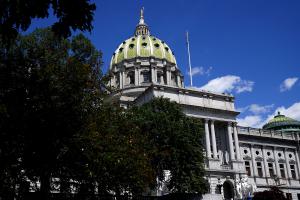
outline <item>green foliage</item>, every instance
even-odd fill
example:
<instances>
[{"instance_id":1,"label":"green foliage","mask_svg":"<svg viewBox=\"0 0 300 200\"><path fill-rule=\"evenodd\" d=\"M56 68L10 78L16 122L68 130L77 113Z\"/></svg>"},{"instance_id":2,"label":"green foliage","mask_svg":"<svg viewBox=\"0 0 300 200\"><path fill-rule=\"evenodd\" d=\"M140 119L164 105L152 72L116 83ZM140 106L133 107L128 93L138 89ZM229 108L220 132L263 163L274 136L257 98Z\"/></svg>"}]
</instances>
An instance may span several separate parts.
<instances>
[{"instance_id":1,"label":"green foliage","mask_svg":"<svg viewBox=\"0 0 300 200\"><path fill-rule=\"evenodd\" d=\"M105 85L101 71L101 52L97 51L90 41L82 35L75 36L69 40L59 38L49 29L39 29L26 36L19 36L14 44L8 49L0 42L0 175L0 197L6 199L5 195L21 198L24 192L28 191L28 180L34 182L39 180L41 184L40 191L42 200L47 198L53 185L52 178L58 178L63 192L70 193L70 179L78 188L78 192L82 194L94 194L96 186L100 194L106 194L110 191L120 194L126 191L138 196L149 189L157 186L157 177L162 181L164 177L164 170L170 170L172 175L167 187L174 193L204 193L206 189L204 178L203 157L201 139L203 130L201 122L196 119L190 118L183 114L178 104L162 98L156 99L140 107L133 107L126 110L117 105L110 104L103 101L106 96L104 89Z\"/></svg>"},{"instance_id":2,"label":"green foliage","mask_svg":"<svg viewBox=\"0 0 300 200\"><path fill-rule=\"evenodd\" d=\"M283 191L282 191L277 187L271 187L270 190L266 190L262 192L256 192L254 195L253 200L287 200L289 199L285 196Z\"/></svg>"},{"instance_id":3,"label":"green foliage","mask_svg":"<svg viewBox=\"0 0 300 200\"><path fill-rule=\"evenodd\" d=\"M90 41L80 35L73 37L71 41L58 38L48 29L39 29L27 36L20 36L12 47L8 50L2 45L0 52L1 59L0 68L1 79L0 90L1 119L0 130L0 144L0 161L6 165L1 165L1 175L2 181L10 182L9 184L0 186L0 190L8 190L2 187L14 188L16 180L11 182L11 178L16 179L20 176L26 179L35 180L39 178L41 182L41 192L47 194L50 189L50 178L61 171L64 166L62 158L69 144L69 140L79 131L85 127L85 117L89 115L89 111L95 107L101 102L100 89L101 75L100 71L101 59L101 53L94 48ZM12 166L16 166L12 174ZM21 176L20 173L26 173Z\"/></svg>"},{"instance_id":4,"label":"green foliage","mask_svg":"<svg viewBox=\"0 0 300 200\"><path fill-rule=\"evenodd\" d=\"M90 2L89 0L74 0L70 1L60 0L24 0L20 1L14 0L0 0L0 35L4 42L7 43L12 40L16 39L19 30L23 31L27 30L31 23L32 19L37 18L47 18L49 15L50 7L52 8L54 17L57 17L57 22L54 23L52 27L53 30L57 35L66 37L71 35L71 29L76 30L78 29L82 31L86 30L91 31L92 27L93 13L96 8L95 4Z\"/></svg>"},{"instance_id":5,"label":"green foliage","mask_svg":"<svg viewBox=\"0 0 300 200\"><path fill-rule=\"evenodd\" d=\"M168 99L158 98L138 108L133 108L135 123L140 127L141 132L148 141L147 150L151 159L151 164L160 180L163 180L163 170L170 170L171 174L171 179L167 187L173 192L184 193L204 193L206 190L205 182L203 178L204 174L204 161L201 140L203 130L201 122L196 119L187 117L181 110L178 104L169 101Z\"/></svg>"}]
</instances>

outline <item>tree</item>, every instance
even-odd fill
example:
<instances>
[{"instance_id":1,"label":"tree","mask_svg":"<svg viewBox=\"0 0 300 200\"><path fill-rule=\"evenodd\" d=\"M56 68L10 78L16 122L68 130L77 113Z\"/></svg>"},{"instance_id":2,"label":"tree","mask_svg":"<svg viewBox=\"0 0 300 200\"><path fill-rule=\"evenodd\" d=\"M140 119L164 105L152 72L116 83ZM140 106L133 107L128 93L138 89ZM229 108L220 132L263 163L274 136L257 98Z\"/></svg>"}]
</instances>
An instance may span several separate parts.
<instances>
[{"instance_id":1,"label":"tree","mask_svg":"<svg viewBox=\"0 0 300 200\"><path fill-rule=\"evenodd\" d=\"M27 36L19 36L14 45L7 50L2 44L0 52L1 59L0 68L1 79L0 88L0 106L1 110L0 139L0 157L2 165L0 178L9 184L0 188L5 191L10 188L14 188L16 184L23 181L23 179L40 180L42 198L46 199L51 188L51 178L58 176L65 168L65 161L61 159L67 151L71 140L75 134L83 129L88 115L102 101L101 80L102 75L100 69L101 63L101 52L97 51L90 41L82 35L75 36L70 40L58 38L48 29L39 29ZM16 189L11 189L12 194Z\"/></svg>"},{"instance_id":2,"label":"tree","mask_svg":"<svg viewBox=\"0 0 300 200\"><path fill-rule=\"evenodd\" d=\"M20 1L14 0L0 0L0 36L2 37L2 41L6 43L17 37L19 30L23 31L27 30L31 23L32 19L37 18L47 18L49 15L50 8L52 8L54 17L57 17L57 22L54 23L52 27L53 31L59 35L66 37L71 35L71 29L76 30L78 29L82 31L86 30L91 31L92 27L93 13L96 8L95 4L90 2L89 0L74 0L70 1L64 0L24 0Z\"/></svg>"},{"instance_id":3,"label":"tree","mask_svg":"<svg viewBox=\"0 0 300 200\"><path fill-rule=\"evenodd\" d=\"M143 136L147 138L148 143L146 148L151 160L151 164L155 171L157 177L161 180L163 180L164 174L164 170L169 170L171 173L171 178L168 184L168 187L171 192L180 193L203 193L207 190L204 178L204 160L201 141L203 130L202 123L197 119L188 117L183 113L179 105L174 102L170 102L168 99L158 98L139 107L132 108L134 119L135 122L140 129Z\"/></svg>"},{"instance_id":4,"label":"tree","mask_svg":"<svg viewBox=\"0 0 300 200\"><path fill-rule=\"evenodd\" d=\"M262 192L256 192L254 195L253 200L289 200L287 199L289 198L285 197L284 192L283 192L277 187L271 187L270 190L266 190Z\"/></svg>"}]
</instances>

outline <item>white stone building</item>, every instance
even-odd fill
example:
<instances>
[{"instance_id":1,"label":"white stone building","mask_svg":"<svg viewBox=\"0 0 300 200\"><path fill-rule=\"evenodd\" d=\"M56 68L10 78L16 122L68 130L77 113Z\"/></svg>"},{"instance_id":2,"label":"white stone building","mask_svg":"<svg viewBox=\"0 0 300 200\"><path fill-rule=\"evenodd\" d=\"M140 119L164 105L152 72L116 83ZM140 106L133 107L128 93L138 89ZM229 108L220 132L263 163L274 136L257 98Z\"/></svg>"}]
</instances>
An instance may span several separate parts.
<instances>
[{"instance_id":1,"label":"white stone building","mask_svg":"<svg viewBox=\"0 0 300 200\"><path fill-rule=\"evenodd\" d=\"M241 182L248 182L248 186L257 187L257 191L262 191L272 186L277 185L285 192L290 199L300 199L300 182L299 143L300 123L282 115L278 115L261 129L245 127L239 127L236 122L236 118L239 113L235 109L233 95L222 94L185 88L183 82L183 76L178 67L173 52L165 42L151 35L148 27L144 21L143 10L141 10L141 17L133 36L121 43L113 55L110 66L110 83L116 90L112 95L113 99L119 100L122 106L140 105L156 97L164 97L181 104L185 115L203 119L205 131L206 157L206 178L210 186L209 193L204 195L204 199L241 199Z\"/></svg>"}]
</instances>

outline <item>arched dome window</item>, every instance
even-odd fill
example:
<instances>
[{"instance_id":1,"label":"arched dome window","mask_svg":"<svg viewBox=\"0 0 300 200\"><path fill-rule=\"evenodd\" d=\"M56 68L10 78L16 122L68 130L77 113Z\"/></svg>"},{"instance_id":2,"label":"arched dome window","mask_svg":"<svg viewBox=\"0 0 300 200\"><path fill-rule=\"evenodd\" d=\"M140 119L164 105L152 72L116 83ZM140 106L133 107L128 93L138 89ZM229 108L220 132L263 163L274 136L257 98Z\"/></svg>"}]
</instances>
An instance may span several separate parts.
<instances>
[{"instance_id":1,"label":"arched dome window","mask_svg":"<svg viewBox=\"0 0 300 200\"><path fill-rule=\"evenodd\" d=\"M142 43L142 45L145 49L147 47L147 43Z\"/></svg>"},{"instance_id":2,"label":"arched dome window","mask_svg":"<svg viewBox=\"0 0 300 200\"><path fill-rule=\"evenodd\" d=\"M134 44L130 44L129 47L131 49L135 48L134 47Z\"/></svg>"}]
</instances>

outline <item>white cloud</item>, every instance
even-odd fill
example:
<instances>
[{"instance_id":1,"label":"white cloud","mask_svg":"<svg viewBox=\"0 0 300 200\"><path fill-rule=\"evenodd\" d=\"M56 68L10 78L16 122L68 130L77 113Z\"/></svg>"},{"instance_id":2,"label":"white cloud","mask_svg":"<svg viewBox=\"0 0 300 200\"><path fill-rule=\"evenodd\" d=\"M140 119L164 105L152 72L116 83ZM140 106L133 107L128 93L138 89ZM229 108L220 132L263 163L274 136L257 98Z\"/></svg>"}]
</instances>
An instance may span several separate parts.
<instances>
[{"instance_id":1,"label":"white cloud","mask_svg":"<svg viewBox=\"0 0 300 200\"><path fill-rule=\"evenodd\" d=\"M236 91L237 93L246 92L251 92L253 88L254 83L253 81L241 80L239 84L238 86L237 84Z\"/></svg>"},{"instance_id":2,"label":"white cloud","mask_svg":"<svg viewBox=\"0 0 300 200\"><path fill-rule=\"evenodd\" d=\"M276 108L273 114L269 115L265 117L262 116L262 112L259 116L259 114L255 115L249 115L243 118L237 118L238 125L242 126L251 127L260 128L275 116L279 112L284 115L286 116L294 119L300 121L300 102L297 102L295 103L289 107L286 108L283 106Z\"/></svg>"},{"instance_id":3,"label":"white cloud","mask_svg":"<svg viewBox=\"0 0 300 200\"><path fill-rule=\"evenodd\" d=\"M237 118L238 125L240 126L251 127L258 128L260 125L262 121L262 117L259 115L250 115L243 118Z\"/></svg>"},{"instance_id":4,"label":"white cloud","mask_svg":"<svg viewBox=\"0 0 300 200\"><path fill-rule=\"evenodd\" d=\"M191 70L191 72L192 76L199 75L207 75L209 76L211 71L213 68L211 66L207 69L205 71L205 68L201 66L202 67L193 67ZM190 75L189 71L187 74Z\"/></svg>"},{"instance_id":5,"label":"white cloud","mask_svg":"<svg viewBox=\"0 0 300 200\"><path fill-rule=\"evenodd\" d=\"M265 113L270 112L270 111L274 106L274 104L267 105L263 106L261 106L257 104L251 104L249 108L249 112L250 111L255 114Z\"/></svg>"},{"instance_id":6,"label":"white cloud","mask_svg":"<svg viewBox=\"0 0 300 200\"><path fill-rule=\"evenodd\" d=\"M242 80L239 76L230 75L226 75L228 76L219 77L209 81L208 83L200 88L201 89L205 90L219 93L230 92L234 91L238 93L245 92L247 91L250 92L252 91L254 83L253 81Z\"/></svg>"},{"instance_id":7,"label":"white cloud","mask_svg":"<svg viewBox=\"0 0 300 200\"><path fill-rule=\"evenodd\" d=\"M298 78L296 77L292 77L294 78L288 78L283 81L280 86L280 92L283 92L291 89L295 84L298 80Z\"/></svg>"},{"instance_id":8,"label":"white cloud","mask_svg":"<svg viewBox=\"0 0 300 200\"><path fill-rule=\"evenodd\" d=\"M271 117L275 115L279 112L284 115L286 115L286 116L294 119L300 121L300 102L297 102L295 103L291 106L287 108L286 108L283 106L277 108Z\"/></svg>"}]
</instances>

